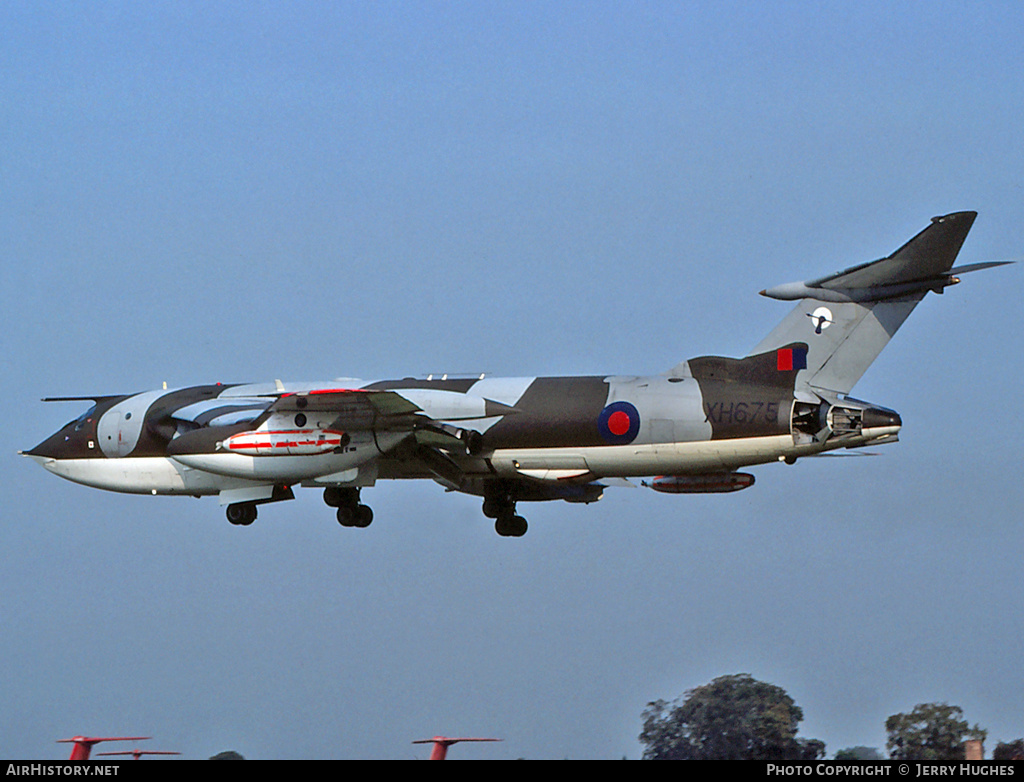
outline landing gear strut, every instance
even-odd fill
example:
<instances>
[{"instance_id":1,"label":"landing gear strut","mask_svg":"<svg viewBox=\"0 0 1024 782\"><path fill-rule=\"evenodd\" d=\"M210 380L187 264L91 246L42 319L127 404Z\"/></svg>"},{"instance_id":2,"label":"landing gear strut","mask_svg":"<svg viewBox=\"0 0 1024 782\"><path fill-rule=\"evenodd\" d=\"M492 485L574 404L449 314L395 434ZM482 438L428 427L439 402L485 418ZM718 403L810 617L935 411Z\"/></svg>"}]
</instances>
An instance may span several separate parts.
<instances>
[{"instance_id":1,"label":"landing gear strut","mask_svg":"<svg viewBox=\"0 0 1024 782\"><path fill-rule=\"evenodd\" d=\"M373 519L373 512L370 507L359 502L360 489L356 488L346 488L328 487L324 493L324 502L329 506L337 509L337 520L342 526L364 528L369 526Z\"/></svg>"},{"instance_id":2,"label":"landing gear strut","mask_svg":"<svg viewBox=\"0 0 1024 782\"><path fill-rule=\"evenodd\" d=\"M499 496L493 495L485 498L483 505L483 512L486 517L495 519L495 530L498 535L505 537L520 537L526 533L528 526L526 519L516 514L515 509L515 501L508 496Z\"/></svg>"}]
</instances>

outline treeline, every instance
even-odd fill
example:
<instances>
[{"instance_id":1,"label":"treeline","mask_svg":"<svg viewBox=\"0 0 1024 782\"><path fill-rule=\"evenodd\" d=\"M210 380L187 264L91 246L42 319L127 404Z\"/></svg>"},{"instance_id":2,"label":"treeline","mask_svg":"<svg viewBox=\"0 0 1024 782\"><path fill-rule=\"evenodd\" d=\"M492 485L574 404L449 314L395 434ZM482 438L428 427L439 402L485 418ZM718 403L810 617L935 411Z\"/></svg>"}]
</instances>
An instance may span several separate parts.
<instances>
[{"instance_id":1,"label":"treeline","mask_svg":"<svg viewBox=\"0 0 1024 782\"><path fill-rule=\"evenodd\" d=\"M708 684L690 690L672 703L660 700L649 703L643 713L643 730L639 737L644 747L643 759L722 759L780 761L803 761L825 759L825 742L796 736L804 713L781 687L754 679L748 673L718 677ZM985 741L987 731L966 721L961 708L942 703L923 703L909 712L890 715L885 724L887 734L886 757L877 748L858 746L838 750L835 760L919 760L923 761L964 760L965 742L972 740ZM1024 739L998 743L991 756L997 760L1024 760Z\"/></svg>"}]
</instances>

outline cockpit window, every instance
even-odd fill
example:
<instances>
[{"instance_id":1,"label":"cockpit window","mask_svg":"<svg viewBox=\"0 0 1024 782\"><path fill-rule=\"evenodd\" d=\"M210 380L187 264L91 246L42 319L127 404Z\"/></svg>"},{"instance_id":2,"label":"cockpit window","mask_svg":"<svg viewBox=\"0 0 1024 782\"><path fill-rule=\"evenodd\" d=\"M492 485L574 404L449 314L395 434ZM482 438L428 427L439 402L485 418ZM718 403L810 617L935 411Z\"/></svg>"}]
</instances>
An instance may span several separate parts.
<instances>
[{"instance_id":1,"label":"cockpit window","mask_svg":"<svg viewBox=\"0 0 1024 782\"><path fill-rule=\"evenodd\" d=\"M97 405L95 404L88 408L85 412L72 422L74 425L74 431L80 431L90 421L92 416L96 409Z\"/></svg>"}]
</instances>

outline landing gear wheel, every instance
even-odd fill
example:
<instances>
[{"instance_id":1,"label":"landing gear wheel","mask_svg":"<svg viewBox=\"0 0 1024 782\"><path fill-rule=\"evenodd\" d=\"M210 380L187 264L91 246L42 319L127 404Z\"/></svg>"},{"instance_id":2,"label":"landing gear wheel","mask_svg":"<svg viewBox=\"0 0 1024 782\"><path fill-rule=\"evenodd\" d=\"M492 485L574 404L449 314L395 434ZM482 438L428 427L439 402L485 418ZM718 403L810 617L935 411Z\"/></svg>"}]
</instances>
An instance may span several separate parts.
<instances>
[{"instance_id":1,"label":"landing gear wheel","mask_svg":"<svg viewBox=\"0 0 1024 782\"><path fill-rule=\"evenodd\" d=\"M501 515L495 522L495 529L498 535L505 537L521 537L527 532L528 526L526 519L512 513Z\"/></svg>"},{"instance_id":2,"label":"landing gear wheel","mask_svg":"<svg viewBox=\"0 0 1024 782\"><path fill-rule=\"evenodd\" d=\"M235 503L227 506L226 513L226 517L231 524L239 526L247 526L253 523L257 517L257 509L255 503Z\"/></svg>"},{"instance_id":3,"label":"landing gear wheel","mask_svg":"<svg viewBox=\"0 0 1024 782\"><path fill-rule=\"evenodd\" d=\"M361 528L367 527L372 523L373 517L373 511L369 506L360 504L362 505L357 506L354 521L354 526Z\"/></svg>"},{"instance_id":4,"label":"landing gear wheel","mask_svg":"<svg viewBox=\"0 0 1024 782\"><path fill-rule=\"evenodd\" d=\"M337 519L339 524L346 527L351 527L364 528L369 526L373 519L373 511L369 506L360 504L358 505L343 505L337 509Z\"/></svg>"},{"instance_id":5,"label":"landing gear wheel","mask_svg":"<svg viewBox=\"0 0 1024 782\"><path fill-rule=\"evenodd\" d=\"M467 453L471 455L479 455L483 450L483 435L475 431L464 431L461 436L465 445Z\"/></svg>"},{"instance_id":6,"label":"landing gear wheel","mask_svg":"<svg viewBox=\"0 0 1024 782\"><path fill-rule=\"evenodd\" d=\"M500 498L494 497L484 498L482 509L483 515L488 518L492 519L496 519L509 509L509 502Z\"/></svg>"}]
</instances>

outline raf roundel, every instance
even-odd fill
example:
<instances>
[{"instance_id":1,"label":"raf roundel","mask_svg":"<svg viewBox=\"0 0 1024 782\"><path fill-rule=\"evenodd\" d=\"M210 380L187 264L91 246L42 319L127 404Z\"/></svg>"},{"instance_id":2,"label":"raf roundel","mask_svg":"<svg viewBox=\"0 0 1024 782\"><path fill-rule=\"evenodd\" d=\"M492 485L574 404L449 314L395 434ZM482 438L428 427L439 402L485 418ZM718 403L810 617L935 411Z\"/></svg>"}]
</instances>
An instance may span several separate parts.
<instances>
[{"instance_id":1,"label":"raf roundel","mask_svg":"<svg viewBox=\"0 0 1024 782\"><path fill-rule=\"evenodd\" d=\"M631 443L639 433L640 423L640 416L635 406L628 402L621 401L610 404L604 408L598 418L598 429L601 436L608 444L623 445Z\"/></svg>"}]
</instances>

